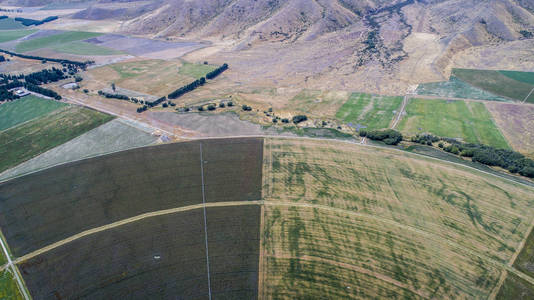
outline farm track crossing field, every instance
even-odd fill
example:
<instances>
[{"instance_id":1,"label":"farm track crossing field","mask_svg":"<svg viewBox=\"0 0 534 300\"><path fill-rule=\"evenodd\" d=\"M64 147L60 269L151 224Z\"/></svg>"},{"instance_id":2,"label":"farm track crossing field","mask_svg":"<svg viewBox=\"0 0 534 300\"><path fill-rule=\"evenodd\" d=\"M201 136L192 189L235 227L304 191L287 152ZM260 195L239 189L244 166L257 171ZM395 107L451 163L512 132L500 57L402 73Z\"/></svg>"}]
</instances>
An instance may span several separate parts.
<instances>
[{"instance_id":1,"label":"farm track crossing field","mask_svg":"<svg viewBox=\"0 0 534 300\"><path fill-rule=\"evenodd\" d=\"M88 229L148 212L202 203L198 143L194 142L140 148L67 164L12 180L0 185L0 192L3 210L0 214L0 226L14 254L20 256Z\"/></svg>"},{"instance_id":2,"label":"farm track crossing field","mask_svg":"<svg viewBox=\"0 0 534 300\"><path fill-rule=\"evenodd\" d=\"M285 271L294 271L298 264L290 259L310 257L321 264L306 262L302 268L310 272L297 279L307 282L300 285L312 289L311 283L331 281L316 292L346 293L341 289L353 276L352 272L337 276L331 263L325 263L323 255L342 255L343 251L356 251L348 248L366 244L346 241L349 237L364 236L372 242L371 246L377 257L354 261L372 265L396 267L370 276L368 285L382 285L385 280L381 276L394 279L409 291L432 295L432 278L441 278L437 287L449 286L448 290L435 289L435 297L486 298L499 279L500 273L489 260L505 263L509 261L524 238L532 220L534 197L531 189L467 169L425 159L411 157L409 154L381 149L342 145L319 141L306 141L266 139L264 166L264 198L267 203L291 202L310 206L322 213L330 207L341 214L330 217L312 216L315 211L303 212L280 211L284 234L274 229L273 247L283 247L280 256L275 253L272 264L266 259L265 276L269 276L269 266L282 269L273 272L274 278L264 280L275 285L262 288L268 293L270 289L274 297L291 298L296 295L283 296L288 290L274 284ZM371 226L376 229L363 229L368 234L349 234L346 238L338 236L348 227ZM338 239L340 245L324 251L316 244L306 240L310 237L334 245ZM395 251L387 250L398 242L386 240L387 232L392 232L391 238L398 238L407 245L399 244ZM276 223L274 211L265 215L264 224ZM328 229L332 222L341 222L342 217L347 218L354 218L336 226L341 229ZM297 252L289 252L290 246L305 243ZM328 274L329 278L313 278L312 274ZM408 243L421 244L422 248L408 247ZM410 256L417 260L417 264L409 264ZM294 230L286 221L290 220L296 225ZM323 220L308 224L314 217ZM418 265L430 266L419 270ZM357 225L361 218L364 225ZM426 243L430 235L433 241ZM290 283L289 279L282 282Z\"/></svg>"},{"instance_id":3,"label":"farm track crossing field","mask_svg":"<svg viewBox=\"0 0 534 300\"><path fill-rule=\"evenodd\" d=\"M48 114L15 127L0 132L0 156L2 159L0 162L0 172L17 165L42 153L66 142L113 119L111 116L89 109L73 106L68 106L57 110Z\"/></svg>"},{"instance_id":4,"label":"farm track crossing field","mask_svg":"<svg viewBox=\"0 0 534 300\"><path fill-rule=\"evenodd\" d=\"M531 83L534 74L521 74L524 72L507 72L487 70L463 69L453 69L452 75L474 86L495 94L520 101L523 101L534 87L534 83ZM534 92L526 100L527 102L534 103Z\"/></svg>"},{"instance_id":5,"label":"farm track crossing field","mask_svg":"<svg viewBox=\"0 0 534 300\"><path fill-rule=\"evenodd\" d=\"M431 133L437 136L462 139L467 142L484 144L499 148L509 149L509 147L505 139L495 124L491 115L488 111L483 103L476 102L421 99L411 99L406 107L406 114L399 124L399 130L405 134L410 135L425 133Z\"/></svg>"},{"instance_id":6,"label":"farm track crossing field","mask_svg":"<svg viewBox=\"0 0 534 300\"><path fill-rule=\"evenodd\" d=\"M85 237L40 255L18 266L34 299L72 299L76 298L89 299L110 299L133 298L142 299L168 298L179 295L185 298L206 299L208 290L204 237L204 229L201 210L191 211L145 219Z\"/></svg>"},{"instance_id":7,"label":"farm track crossing field","mask_svg":"<svg viewBox=\"0 0 534 300\"><path fill-rule=\"evenodd\" d=\"M259 200L261 196L262 149L263 139L245 138L181 143L147 147L130 150L62 165L8 181L0 185L0 204L4 208L0 213L0 226L15 256L23 255L83 231L144 213L202 203L202 197L200 159L200 143L203 143L204 169L206 198L206 202Z\"/></svg>"},{"instance_id":8,"label":"farm track crossing field","mask_svg":"<svg viewBox=\"0 0 534 300\"><path fill-rule=\"evenodd\" d=\"M396 110L400 109L403 98L401 97L379 96L354 92L348 100L339 110L336 115L337 118L345 122L350 122L354 125L358 124L364 128L372 130L379 129L388 128L395 114Z\"/></svg>"},{"instance_id":9,"label":"farm track crossing field","mask_svg":"<svg viewBox=\"0 0 534 300\"><path fill-rule=\"evenodd\" d=\"M462 251L426 238L416 233L392 226L386 226L381 222L315 208L274 207L266 206L264 235L265 279L263 289L265 299L288 299L317 298L342 299L420 299L437 298L441 299L466 298L484 298L500 276L498 268Z\"/></svg>"},{"instance_id":10,"label":"farm track crossing field","mask_svg":"<svg viewBox=\"0 0 534 300\"><path fill-rule=\"evenodd\" d=\"M10 30L0 31L0 43L6 42L18 39L31 34L37 31L38 30L29 30L23 29L25 30ZM0 22L2 21L4 20L0 20Z\"/></svg>"},{"instance_id":11,"label":"farm track crossing field","mask_svg":"<svg viewBox=\"0 0 534 300\"><path fill-rule=\"evenodd\" d=\"M207 208L207 223L211 286L213 299L256 299L258 292L258 274L260 235L260 218L261 208L257 205L249 205L245 206L225 207L215 207Z\"/></svg>"},{"instance_id":12,"label":"farm track crossing field","mask_svg":"<svg viewBox=\"0 0 534 300\"><path fill-rule=\"evenodd\" d=\"M31 95L29 95L15 101L8 102L0 105L0 131L7 129L16 125L27 121L47 114L59 108L66 106L66 104L57 101L41 98Z\"/></svg>"},{"instance_id":13,"label":"farm track crossing field","mask_svg":"<svg viewBox=\"0 0 534 300\"><path fill-rule=\"evenodd\" d=\"M98 33L75 31L70 32L68 31L60 33L47 36L24 41L16 45L15 50L18 52L26 52L35 50L43 48L58 47L71 42L79 41L99 36L102 33Z\"/></svg>"},{"instance_id":14,"label":"farm track crossing field","mask_svg":"<svg viewBox=\"0 0 534 300\"><path fill-rule=\"evenodd\" d=\"M202 209L195 210L145 219L82 238L66 245L40 255L20 265L21 272L33 297L38 299L73 298L110 299L125 298L170 298L178 296L182 298L208 299L208 277L204 236L204 226ZM211 287L213 299L253 299L257 294L257 284L260 206L244 206L225 208L207 208L207 225L210 266Z\"/></svg>"}]
</instances>

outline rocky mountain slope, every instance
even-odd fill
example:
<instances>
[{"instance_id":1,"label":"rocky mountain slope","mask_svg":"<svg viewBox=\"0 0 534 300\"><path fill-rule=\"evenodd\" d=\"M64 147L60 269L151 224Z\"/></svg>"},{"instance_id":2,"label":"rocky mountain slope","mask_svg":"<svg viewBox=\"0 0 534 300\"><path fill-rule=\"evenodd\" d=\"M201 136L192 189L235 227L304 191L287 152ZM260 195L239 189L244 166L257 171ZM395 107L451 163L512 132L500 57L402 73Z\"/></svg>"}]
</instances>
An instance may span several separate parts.
<instances>
[{"instance_id":1,"label":"rocky mountain slope","mask_svg":"<svg viewBox=\"0 0 534 300\"><path fill-rule=\"evenodd\" d=\"M71 18L92 20L113 19L123 21L120 29L123 33L148 36L156 38L179 38L211 40L215 46L208 56L197 58L227 61L237 68L234 79L261 85L300 84L315 88L345 88L379 92L397 93L415 83L442 80L448 77L451 67L492 68L534 70L534 56L530 49L534 49L534 0L528 0L151 0L147 1L101 0L92 3L87 9L77 12ZM38 2L41 0L20 0L20 2Z\"/></svg>"}]
</instances>

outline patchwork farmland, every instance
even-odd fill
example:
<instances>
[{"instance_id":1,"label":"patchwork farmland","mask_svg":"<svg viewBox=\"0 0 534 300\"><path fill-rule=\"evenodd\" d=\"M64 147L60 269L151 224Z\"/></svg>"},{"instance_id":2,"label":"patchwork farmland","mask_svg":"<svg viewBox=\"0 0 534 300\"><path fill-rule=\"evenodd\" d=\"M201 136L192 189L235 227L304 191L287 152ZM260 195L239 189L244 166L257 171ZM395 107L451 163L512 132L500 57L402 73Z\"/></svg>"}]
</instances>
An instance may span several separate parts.
<instances>
[{"instance_id":1,"label":"patchwork farmland","mask_svg":"<svg viewBox=\"0 0 534 300\"><path fill-rule=\"evenodd\" d=\"M391 149L339 142L292 138L237 138L202 140L138 148L65 164L0 183L0 227L11 252L11 256L31 295L36 299L75 298L107 299L120 297L137 298L254 299L337 298L362 299L368 298L411 299L447 298L472 299L503 298L534 293L534 281L530 269L534 196L532 188L470 168ZM1 284L16 286L9 276Z\"/></svg>"},{"instance_id":2,"label":"patchwork farmland","mask_svg":"<svg viewBox=\"0 0 534 300\"><path fill-rule=\"evenodd\" d=\"M0 162L0 172L17 165L42 153L66 142L113 119L111 116L89 109L73 106L64 106L38 118L0 132L0 155L3 159Z\"/></svg>"},{"instance_id":3,"label":"patchwork farmland","mask_svg":"<svg viewBox=\"0 0 534 300\"><path fill-rule=\"evenodd\" d=\"M479 143L489 145L498 148L508 149L509 145L497 126L483 103L471 101L437 100L423 99L410 99L406 109L406 114L399 124L399 130L408 135L413 135L425 133L431 133L438 136L454 138L458 138L471 143Z\"/></svg>"}]
</instances>

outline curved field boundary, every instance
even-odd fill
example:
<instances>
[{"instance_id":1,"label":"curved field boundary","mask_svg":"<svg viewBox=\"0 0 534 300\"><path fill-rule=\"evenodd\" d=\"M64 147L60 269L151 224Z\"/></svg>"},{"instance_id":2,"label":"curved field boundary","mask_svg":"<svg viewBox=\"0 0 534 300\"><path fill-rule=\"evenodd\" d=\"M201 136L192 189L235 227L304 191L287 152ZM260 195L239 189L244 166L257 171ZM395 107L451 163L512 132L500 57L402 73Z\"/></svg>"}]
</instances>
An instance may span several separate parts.
<instances>
[{"instance_id":1,"label":"curved field boundary","mask_svg":"<svg viewBox=\"0 0 534 300\"><path fill-rule=\"evenodd\" d=\"M41 254L49 251L71 242L89 235L104 231L127 224L148 218L188 211L198 209L202 209L212 207L237 206L250 205L256 205L263 204L263 200L258 200L254 201L246 201L224 202L211 202L209 203L192 205L181 207L163 210L146 213L136 216L105 225L81 232L68 238L64 239L15 259L12 263L17 264L26 261Z\"/></svg>"},{"instance_id":2,"label":"curved field boundary","mask_svg":"<svg viewBox=\"0 0 534 300\"><path fill-rule=\"evenodd\" d=\"M429 238L440 244L446 244L454 248L460 249L485 261L504 270L506 270L529 282L534 285L534 278L531 277L517 270L508 264L499 262L485 255L481 254L454 242L441 237L437 237L433 234L428 232L411 226L405 225L389 219L381 218L371 215L323 205L306 203L286 202L272 201L256 200L254 201L211 202L209 203L192 205L146 213L92 229L81 232L66 239L57 242L17 258L13 260L13 264L19 264L44 253L76 240L93 234L148 218L205 208L214 207L240 206L253 205L283 206L311 208L325 210L380 222L419 234Z\"/></svg>"},{"instance_id":3,"label":"curved field boundary","mask_svg":"<svg viewBox=\"0 0 534 300\"><path fill-rule=\"evenodd\" d=\"M452 241L442 237L438 237L431 233L411 226L405 225L389 219L381 218L368 214L360 213L343 209L323 205L306 203L288 202L265 201L263 205L278 206L303 207L330 211L342 214L354 216L359 218L368 219L380 222L419 234L430 238L436 242L442 244L446 244L454 248L461 249L465 252L480 258L504 270L506 270L531 283L534 284L534 278L531 277L519 271L507 264L499 262L485 255L476 252Z\"/></svg>"},{"instance_id":4,"label":"curved field boundary","mask_svg":"<svg viewBox=\"0 0 534 300\"><path fill-rule=\"evenodd\" d=\"M403 150L390 147L367 144L363 144L359 141L344 140L325 138L303 137L290 137L270 135L239 135L237 136L215 137L179 137L185 140L183 141L209 140L226 139L249 138L266 138L289 139L299 139L317 141L323 141L343 143L352 145L375 148L382 149L386 149L403 153L409 156L420 157L441 162L447 164L458 166L484 174L499 178L506 181L524 186L529 188L534 189L534 182L522 179L515 180L499 175L481 170L467 165L449 161L417 153L409 152ZM139 147L133 147L128 149L115 151L81 159L63 163L60 163L37 170L2 180L0 180L0 184L14 179L42 171L50 168L59 166L70 163L81 161L99 156L112 154L130 150L142 148L147 146L143 146Z\"/></svg>"}]
</instances>

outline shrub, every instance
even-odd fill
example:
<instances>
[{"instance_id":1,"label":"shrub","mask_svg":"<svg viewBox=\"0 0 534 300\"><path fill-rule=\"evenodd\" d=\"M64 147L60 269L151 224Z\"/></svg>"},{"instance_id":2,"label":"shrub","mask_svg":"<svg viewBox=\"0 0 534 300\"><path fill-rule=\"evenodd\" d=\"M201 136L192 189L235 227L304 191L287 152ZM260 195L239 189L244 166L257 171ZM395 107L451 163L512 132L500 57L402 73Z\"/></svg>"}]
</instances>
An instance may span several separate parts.
<instances>
[{"instance_id":1,"label":"shrub","mask_svg":"<svg viewBox=\"0 0 534 300\"><path fill-rule=\"evenodd\" d=\"M216 106L212 104L208 105L207 109L210 111L212 111L216 109Z\"/></svg>"},{"instance_id":2,"label":"shrub","mask_svg":"<svg viewBox=\"0 0 534 300\"><path fill-rule=\"evenodd\" d=\"M222 101L220 104L219 102L219 107L222 108L226 107L225 106L225 105Z\"/></svg>"},{"instance_id":3,"label":"shrub","mask_svg":"<svg viewBox=\"0 0 534 300\"><path fill-rule=\"evenodd\" d=\"M253 109L249 106L244 104L243 106L242 104L242 110L245 111L250 111Z\"/></svg>"},{"instance_id":4,"label":"shrub","mask_svg":"<svg viewBox=\"0 0 534 300\"><path fill-rule=\"evenodd\" d=\"M162 107L167 108L168 106L168 104L167 103L163 103Z\"/></svg>"},{"instance_id":5,"label":"shrub","mask_svg":"<svg viewBox=\"0 0 534 300\"><path fill-rule=\"evenodd\" d=\"M230 107L234 106L233 102L231 101L230 100L227 104L228 107Z\"/></svg>"},{"instance_id":6,"label":"shrub","mask_svg":"<svg viewBox=\"0 0 534 300\"><path fill-rule=\"evenodd\" d=\"M305 115L297 115L292 118L293 123L296 124L303 122L307 120L307 116Z\"/></svg>"},{"instance_id":7,"label":"shrub","mask_svg":"<svg viewBox=\"0 0 534 300\"><path fill-rule=\"evenodd\" d=\"M389 129L385 130L381 130L383 131L376 130L367 132L366 137L370 138L369 139L382 141L388 145L396 145L402 141L403 137L401 133L396 131L392 129Z\"/></svg>"}]
</instances>

